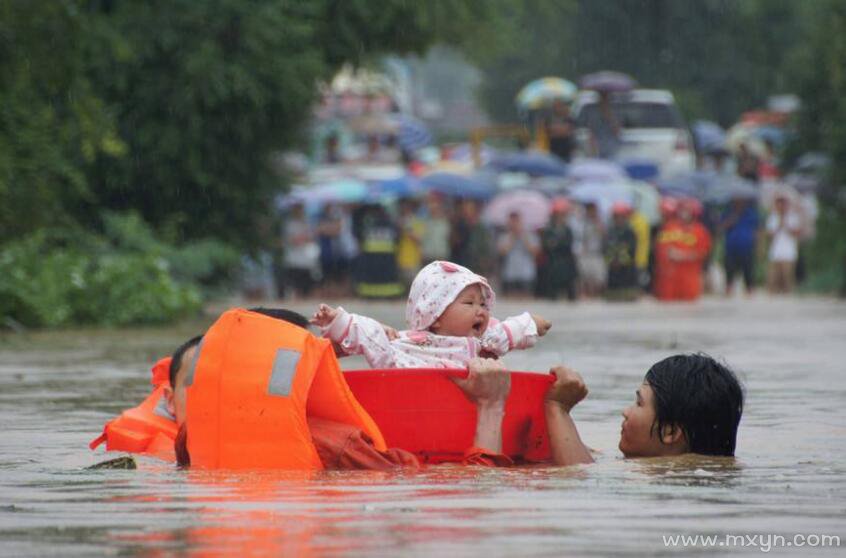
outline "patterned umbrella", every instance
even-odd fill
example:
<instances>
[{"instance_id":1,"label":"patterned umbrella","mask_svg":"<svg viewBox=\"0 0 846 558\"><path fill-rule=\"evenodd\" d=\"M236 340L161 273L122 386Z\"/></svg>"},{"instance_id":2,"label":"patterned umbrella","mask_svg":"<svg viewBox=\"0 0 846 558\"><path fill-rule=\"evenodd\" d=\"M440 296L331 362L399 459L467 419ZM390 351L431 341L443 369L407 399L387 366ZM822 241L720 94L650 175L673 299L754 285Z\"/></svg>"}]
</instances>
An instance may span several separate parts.
<instances>
[{"instance_id":1,"label":"patterned umbrella","mask_svg":"<svg viewBox=\"0 0 846 558\"><path fill-rule=\"evenodd\" d=\"M530 110L537 109L555 100L562 100L566 102L572 102L574 99L578 90L575 84L565 79L554 77L545 77L533 81L524 86L517 95L516 100L517 107L522 110Z\"/></svg>"}]
</instances>

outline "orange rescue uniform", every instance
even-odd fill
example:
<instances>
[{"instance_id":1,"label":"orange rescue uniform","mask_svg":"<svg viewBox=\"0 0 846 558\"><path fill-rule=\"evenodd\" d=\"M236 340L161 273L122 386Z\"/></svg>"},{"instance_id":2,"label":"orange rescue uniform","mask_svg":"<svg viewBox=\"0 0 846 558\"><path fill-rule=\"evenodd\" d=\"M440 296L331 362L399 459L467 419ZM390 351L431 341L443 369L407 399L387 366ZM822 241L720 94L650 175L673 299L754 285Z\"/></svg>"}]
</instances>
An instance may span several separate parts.
<instances>
[{"instance_id":1,"label":"orange rescue uniform","mask_svg":"<svg viewBox=\"0 0 846 558\"><path fill-rule=\"evenodd\" d=\"M698 222L684 223L677 220L671 220L662 227L656 238L655 251L656 265L654 283L655 297L660 300L696 300L702 293L702 283L703 263L710 250L711 238L706 228ZM679 254L682 259L675 259L670 256L672 252Z\"/></svg>"}]
</instances>

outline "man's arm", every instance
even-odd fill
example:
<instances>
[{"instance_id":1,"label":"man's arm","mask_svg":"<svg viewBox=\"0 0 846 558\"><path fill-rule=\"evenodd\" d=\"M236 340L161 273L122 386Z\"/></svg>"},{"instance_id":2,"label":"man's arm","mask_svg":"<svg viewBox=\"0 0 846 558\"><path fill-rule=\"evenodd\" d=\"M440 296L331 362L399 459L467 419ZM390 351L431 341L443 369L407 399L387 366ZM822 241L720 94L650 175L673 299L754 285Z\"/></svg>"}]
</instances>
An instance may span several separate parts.
<instances>
[{"instance_id":1,"label":"man's arm","mask_svg":"<svg viewBox=\"0 0 846 558\"><path fill-rule=\"evenodd\" d=\"M551 368L551 372L556 376L556 381L548 390L545 399L545 411L553 463L562 466L585 463L590 463L594 461L588 449L583 443L573 420L570 414L570 410L587 395L588 391L583 380L579 374L574 371L562 366Z\"/></svg>"},{"instance_id":2,"label":"man's arm","mask_svg":"<svg viewBox=\"0 0 846 558\"><path fill-rule=\"evenodd\" d=\"M504 415L505 404L510 388L511 376L500 361L492 359L474 359L468 364L469 374L467 378L453 380L469 400L475 403L477 407L477 425L473 443L475 448L482 448L493 453L500 453L502 449L502 422Z\"/></svg>"}]
</instances>

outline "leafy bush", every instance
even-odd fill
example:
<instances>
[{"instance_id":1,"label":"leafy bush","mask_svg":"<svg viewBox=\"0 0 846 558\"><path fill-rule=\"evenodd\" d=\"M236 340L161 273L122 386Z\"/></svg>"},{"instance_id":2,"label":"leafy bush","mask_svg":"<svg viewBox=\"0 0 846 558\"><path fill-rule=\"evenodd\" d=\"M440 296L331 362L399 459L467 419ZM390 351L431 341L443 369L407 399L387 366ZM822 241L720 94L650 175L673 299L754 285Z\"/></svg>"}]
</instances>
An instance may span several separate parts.
<instances>
[{"instance_id":1,"label":"leafy bush","mask_svg":"<svg viewBox=\"0 0 846 558\"><path fill-rule=\"evenodd\" d=\"M212 241L202 241L203 250L195 250L190 246L175 248L157 240L146 223L134 214L108 214L103 217L104 235L96 235L75 229L41 230L0 248L0 308L0 315L28 326L56 327L72 324L96 324L117 325L161 323L171 321L197 310L203 301L199 281L210 282L220 266L228 266L238 261L232 249ZM178 273L174 272L175 266L191 252L191 261Z\"/></svg>"}]
</instances>

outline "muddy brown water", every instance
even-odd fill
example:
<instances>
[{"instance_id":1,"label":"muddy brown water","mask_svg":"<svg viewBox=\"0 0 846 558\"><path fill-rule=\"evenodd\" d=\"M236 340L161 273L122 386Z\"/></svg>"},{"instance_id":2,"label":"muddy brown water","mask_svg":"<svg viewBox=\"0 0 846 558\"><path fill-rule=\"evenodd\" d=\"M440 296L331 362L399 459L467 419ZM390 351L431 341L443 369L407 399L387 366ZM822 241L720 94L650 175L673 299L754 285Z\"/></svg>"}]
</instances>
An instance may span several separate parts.
<instances>
[{"instance_id":1,"label":"muddy brown water","mask_svg":"<svg viewBox=\"0 0 846 558\"><path fill-rule=\"evenodd\" d=\"M93 330L0 335L0 556L172 555L383 556L525 556L761 553L764 549L784 555L842 555L846 534L846 304L829 298L758 299L708 299L692 305L659 305L649 300L633 304L506 302L496 308L500 317L525 309L547 315L555 326L536 348L506 357L512 369L545 370L554 362L564 362L584 374L592 393L573 413L587 444L601 451L594 466L485 469L444 466L392 473L354 472L225 475L183 471L151 459L139 458L137 470L87 470L83 468L114 455L86 449L108 418L141 400L149 389L149 365L209 322L204 320L166 329ZM650 364L672 353L701 350L725 360L739 373L747 389L747 406L741 425L736 459L624 460L616 449L621 414ZM402 304L348 301L344 306L401 327ZM687 547L666 537L700 534L720 537L710 544L699 541ZM313 303L290 305L310 313ZM355 358L344 366L363 367Z\"/></svg>"}]
</instances>

